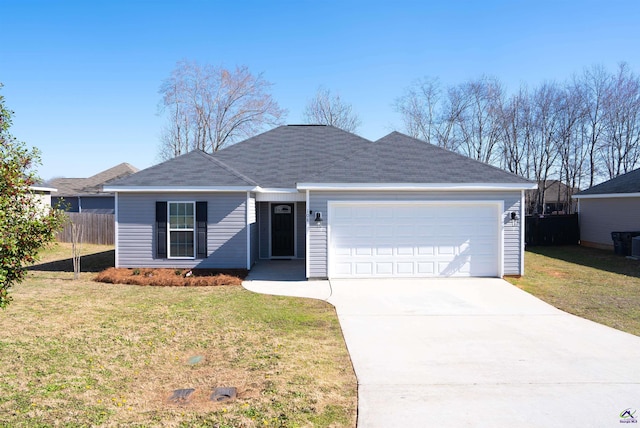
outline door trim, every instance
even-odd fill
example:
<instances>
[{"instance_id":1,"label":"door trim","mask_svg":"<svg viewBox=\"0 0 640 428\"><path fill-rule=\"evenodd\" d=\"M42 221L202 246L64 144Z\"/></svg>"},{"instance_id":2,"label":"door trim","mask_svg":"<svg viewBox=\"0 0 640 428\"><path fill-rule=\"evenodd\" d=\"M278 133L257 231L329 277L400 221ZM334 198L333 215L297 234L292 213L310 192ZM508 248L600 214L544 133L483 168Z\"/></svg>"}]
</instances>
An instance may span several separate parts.
<instances>
[{"instance_id":1,"label":"door trim","mask_svg":"<svg viewBox=\"0 0 640 428\"><path fill-rule=\"evenodd\" d=\"M269 216L268 220L269 240L269 259L293 259L297 258L298 251L297 246L297 202L269 202L268 214ZM272 256L272 206L275 205L289 205L289 204L293 205L293 213L292 211L293 219L293 254L290 256Z\"/></svg>"}]
</instances>

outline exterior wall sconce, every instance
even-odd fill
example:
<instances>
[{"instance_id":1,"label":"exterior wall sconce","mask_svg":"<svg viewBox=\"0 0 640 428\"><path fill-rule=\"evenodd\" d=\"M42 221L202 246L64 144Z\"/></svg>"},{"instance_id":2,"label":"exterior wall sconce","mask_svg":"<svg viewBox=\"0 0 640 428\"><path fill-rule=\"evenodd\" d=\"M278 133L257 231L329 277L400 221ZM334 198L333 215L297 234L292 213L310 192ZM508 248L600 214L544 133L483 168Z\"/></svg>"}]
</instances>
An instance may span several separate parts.
<instances>
[{"instance_id":1,"label":"exterior wall sconce","mask_svg":"<svg viewBox=\"0 0 640 428\"><path fill-rule=\"evenodd\" d=\"M510 216L511 223L515 225L519 219L516 212L514 210L512 213L511 211L509 218Z\"/></svg>"},{"instance_id":2,"label":"exterior wall sconce","mask_svg":"<svg viewBox=\"0 0 640 428\"><path fill-rule=\"evenodd\" d=\"M317 226L321 226L322 224L323 219L322 218L321 212L317 211L319 212L316 212L314 221Z\"/></svg>"}]
</instances>

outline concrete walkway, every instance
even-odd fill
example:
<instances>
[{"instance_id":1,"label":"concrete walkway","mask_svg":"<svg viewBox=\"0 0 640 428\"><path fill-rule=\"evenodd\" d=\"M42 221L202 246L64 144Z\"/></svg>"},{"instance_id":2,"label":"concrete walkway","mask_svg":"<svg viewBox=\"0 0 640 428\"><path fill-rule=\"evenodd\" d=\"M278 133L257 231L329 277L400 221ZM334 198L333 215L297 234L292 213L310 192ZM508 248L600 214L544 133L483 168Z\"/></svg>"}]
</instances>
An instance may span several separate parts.
<instances>
[{"instance_id":1,"label":"concrete walkway","mask_svg":"<svg viewBox=\"0 0 640 428\"><path fill-rule=\"evenodd\" d=\"M323 293L308 292L333 304L336 308L358 380L358 427L565 427L570 426L593 427L618 426L633 419L619 416L627 409L640 410L640 338L564 313L499 279L477 279L395 280L334 280L321 285L308 282L290 283L292 295L301 295L305 285ZM287 294L285 285L273 286L265 282L258 284L252 282L246 287L260 292Z\"/></svg>"}]
</instances>

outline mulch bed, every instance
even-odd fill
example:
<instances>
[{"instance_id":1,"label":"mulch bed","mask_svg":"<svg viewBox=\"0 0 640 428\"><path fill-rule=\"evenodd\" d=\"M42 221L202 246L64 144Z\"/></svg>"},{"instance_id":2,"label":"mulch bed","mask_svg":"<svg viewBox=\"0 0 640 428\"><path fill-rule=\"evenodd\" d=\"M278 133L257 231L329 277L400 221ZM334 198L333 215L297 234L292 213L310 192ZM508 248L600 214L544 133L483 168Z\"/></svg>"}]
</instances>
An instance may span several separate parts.
<instances>
[{"instance_id":1,"label":"mulch bed","mask_svg":"<svg viewBox=\"0 0 640 428\"><path fill-rule=\"evenodd\" d=\"M248 272L241 269L216 270L208 269L165 269L143 268L136 269L116 268L109 268L99 273L93 280L106 283L150 286L209 286L240 285Z\"/></svg>"}]
</instances>

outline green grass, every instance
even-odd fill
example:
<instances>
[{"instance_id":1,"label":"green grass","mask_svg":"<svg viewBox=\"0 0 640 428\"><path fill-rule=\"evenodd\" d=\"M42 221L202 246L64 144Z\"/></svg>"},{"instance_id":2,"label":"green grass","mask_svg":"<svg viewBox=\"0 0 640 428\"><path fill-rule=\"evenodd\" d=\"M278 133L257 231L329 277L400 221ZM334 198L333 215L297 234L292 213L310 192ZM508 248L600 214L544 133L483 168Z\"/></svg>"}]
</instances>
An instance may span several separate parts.
<instances>
[{"instance_id":1,"label":"green grass","mask_svg":"<svg viewBox=\"0 0 640 428\"><path fill-rule=\"evenodd\" d=\"M616 255L611 251L607 251L577 246L561 246L559 247L532 247L525 253L525 276L521 278L513 278L507 279L515 285L562 310L629 333L640 336L640 261L632 260Z\"/></svg>"},{"instance_id":2,"label":"green grass","mask_svg":"<svg viewBox=\"0 0 640 428\"><path fill-rule=\"evenodd\" d=\"M355 425L356 405L356 381L334 309L325 302L254 294L239 287L160 288L105 284L92 281L93 273L82 273L79 281L73 281L71 271L40 270L36 265L25 282L15 287L12 293L14 300L6 311L0 311L0 426L14 427L77 426L147 426L292 427L313 426L350 427ZM238 387L238 397L234 402L214 403L208 399L214 387L233 386ZM167 401L174 389L197 388L190 403L181 405ZM45 253L41 265L48 268L57 259L66 258L67 247L59 245ZM111 249L102 247L89 249L107 261ZM203 356L198 364L188 363L192 356ZM97 269L101 263L92 262L91 269Z\"/></svg>"}]
</instances>

